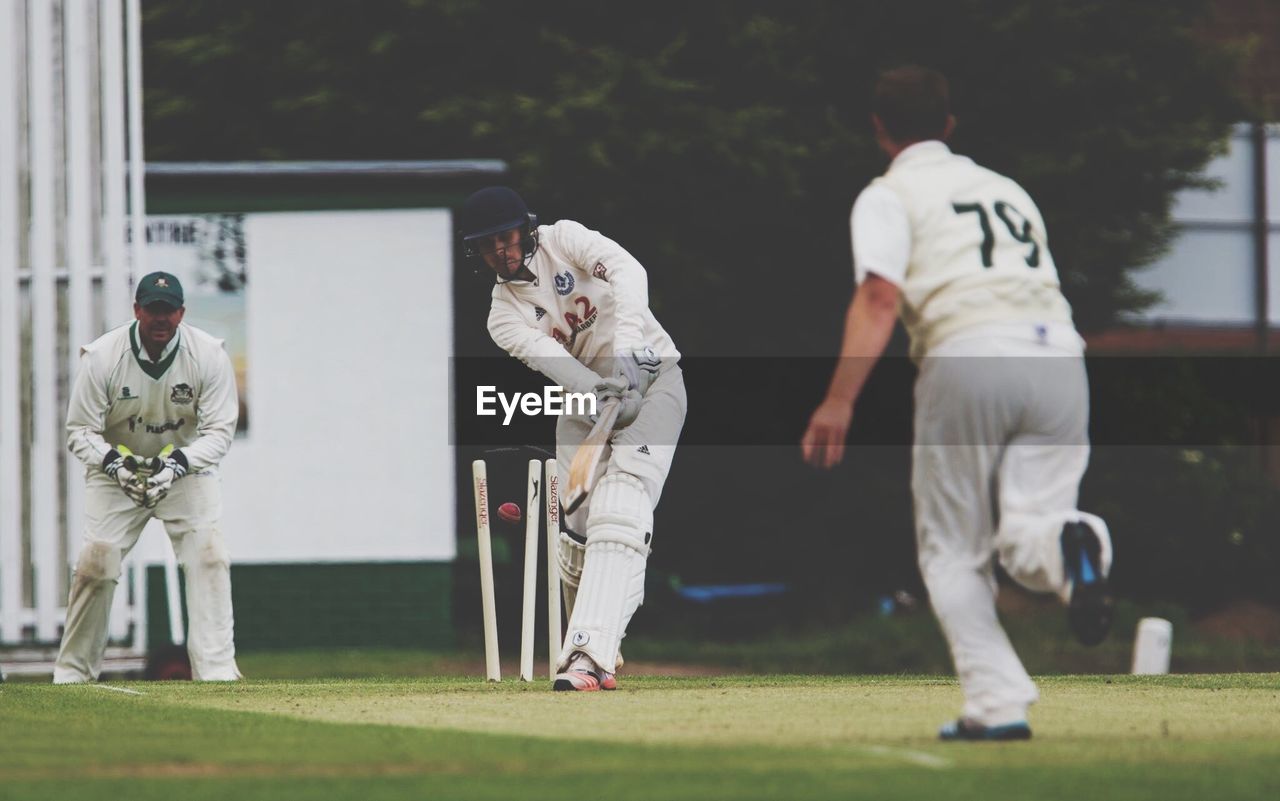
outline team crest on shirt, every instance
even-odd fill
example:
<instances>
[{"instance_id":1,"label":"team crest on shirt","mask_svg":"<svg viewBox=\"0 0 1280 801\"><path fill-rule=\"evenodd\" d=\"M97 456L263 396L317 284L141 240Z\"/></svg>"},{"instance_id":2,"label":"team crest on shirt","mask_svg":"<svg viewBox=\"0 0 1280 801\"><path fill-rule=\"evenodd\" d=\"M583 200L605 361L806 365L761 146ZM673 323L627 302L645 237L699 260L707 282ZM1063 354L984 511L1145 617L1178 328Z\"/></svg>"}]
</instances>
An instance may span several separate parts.
<instances>
[{"instance_id":1,"label":"team crest on shirt","mask_svg":"<svg viewBox=\"0 0 1280 801\"><path fill-rule=\"evenodd\" d=\"M592 275L596 278L607 282L608 280L606 268L602 262L597 262L592 269Z\"/></svg>"},{"instance_id":2,"label":"team crest on shirt","mask_svg":"<svg viewBox=\"0 0 1280 801\"><path fill-rule=\"evenodd\" d=\"M537 321L540 321L546 316L547 312L544 308L535 305L535 317Z\"/></svg>"},{"instance_id":3,"label":"team crest on shirt","mask_svg":"<svg viewBox=\"0 0 1280 801\"><path fill-rule=\"evenodd\" d=\"M191 404L194 400L194 393L192 388L186 383L181 383L174 386L171 392L170 401L175 404L180 405Z\"/></svg>"},{"instance_id":4,"label":"team crest on shirt","mask_svg":"<svg viewBox=\"0 0 1280 801\"><path fill-rule=\"evenodd\" d=\"M554 276L555 291L560 295L564 296L570 294L573 290L575 286L575 281L570 271L566 270L564 273Z\"/></svg>"}]
</instances>

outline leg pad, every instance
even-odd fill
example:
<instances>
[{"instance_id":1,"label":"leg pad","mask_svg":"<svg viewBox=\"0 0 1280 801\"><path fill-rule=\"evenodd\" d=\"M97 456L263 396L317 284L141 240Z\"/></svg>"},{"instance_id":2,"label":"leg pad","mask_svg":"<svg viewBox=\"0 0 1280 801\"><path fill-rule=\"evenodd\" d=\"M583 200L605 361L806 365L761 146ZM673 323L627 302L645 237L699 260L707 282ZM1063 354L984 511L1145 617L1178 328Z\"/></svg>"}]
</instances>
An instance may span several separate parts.
<instances>
[{"instance_id":1,"label":"leg pad","mask_svg":"<svg viewBox=\"0 0 1280 801\"><path fill-rule=\"evenodd\" d=\"M576 650L585 653L604 671L614 673L620 645L630 619L643 600L645 568L652 534L652 504L641 480L624 473L613 473L605 476L593 491L590 507L588 535L581 581L559 662L562 669Z\"/></svg>"}]
</instances>

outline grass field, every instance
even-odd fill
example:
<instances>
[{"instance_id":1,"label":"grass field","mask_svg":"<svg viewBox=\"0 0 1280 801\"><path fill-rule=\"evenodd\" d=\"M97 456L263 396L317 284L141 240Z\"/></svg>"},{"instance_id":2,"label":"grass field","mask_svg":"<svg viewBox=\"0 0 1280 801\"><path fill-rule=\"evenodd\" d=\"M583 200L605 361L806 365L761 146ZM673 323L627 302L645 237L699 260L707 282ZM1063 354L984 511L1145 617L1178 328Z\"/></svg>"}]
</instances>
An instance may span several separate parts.
<instances>
[{"instance_id":1,"label":"grass field","mask_svg":"<svg viewBox=\"0 0 1280 801\"><path fill-rule=\"evenodd\" d=\"M1043 699L1032 712L1036 738L1024 744L942 744L932 734L959 706L959 690L952 679L908 677L836 677L628 678L618 693L552 694L544 683L487 685L472 677L248 682L239 684L131 683L62 687L30 683L0 685L0 799L259 799L322 798L396 799L451 798L503 799L907 799L1259 799L1280 797L1280 673L1154 677L1051 677L1040 680Z\"/></svg>"}]
</instances>

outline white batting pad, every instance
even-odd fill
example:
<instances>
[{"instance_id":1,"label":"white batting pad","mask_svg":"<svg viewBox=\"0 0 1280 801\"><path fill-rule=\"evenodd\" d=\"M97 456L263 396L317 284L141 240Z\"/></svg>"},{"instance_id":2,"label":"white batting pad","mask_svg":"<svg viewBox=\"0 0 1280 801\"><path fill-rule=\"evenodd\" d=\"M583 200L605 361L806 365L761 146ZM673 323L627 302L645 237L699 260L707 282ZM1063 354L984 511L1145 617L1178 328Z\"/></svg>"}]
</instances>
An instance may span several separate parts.
<instances>
[{"instance_id":1,"label":"white batting pad","mask_svg":"<svg viewBox=\"0 0 1280 801\"><path fill-rule=\"evenodd\" d=\"M563 670L573 652L584 652L603 670L615 673L619 647L630 619L643 600L644 578L653 522L651 501L640 480L627 474L613 473L605 476L592 492L587 543L582 576L559 663Z\"/></svg>"},{"instance_id":2,"label":"white batting pad","mask_svg":"<svg viewBox=\"0 0 1280 801\"><path fill-rule=\"evenodd\" d=\"M573 611L585 561L586 545L577 541L565 532L560 531L557 543L557 560L559 567L561 593L565 615L572 619Z\"/></svg>"},{"instance_id":3,"label":"white batting pad","mask_svg":"<svg viewBox=\"0 0 1280 801\"><path fill-rule=\"evenodd\" d=\"M561 531L558 538L557 559L561 579L564 583L569 584L576 588L580 584L586 553L586 545L577 541L566 532Z\"/></svg>"}]
</instances>

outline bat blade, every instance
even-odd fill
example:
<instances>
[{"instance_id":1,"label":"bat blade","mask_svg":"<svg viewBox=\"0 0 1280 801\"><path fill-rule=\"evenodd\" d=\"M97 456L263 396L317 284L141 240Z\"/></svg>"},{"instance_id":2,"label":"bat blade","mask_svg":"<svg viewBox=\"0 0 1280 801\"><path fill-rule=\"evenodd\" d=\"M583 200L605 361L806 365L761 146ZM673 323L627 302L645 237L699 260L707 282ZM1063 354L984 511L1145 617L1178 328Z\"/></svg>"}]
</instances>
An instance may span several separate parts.
<instances>
[{"instance_id":1,"label":"bat blade","mask_svg":"<svg viewBox=\"0 0 1280 801\"><path fill-rule=\"evenodd\" d=\"M603 456L604 448L612 434L614 425L620 410L620 403L616 400L605 401L600 413L597 422L579 447L570 465L568 488L564 498L565 514L571 514L582 504L591 490L600 460Z\"/></svg>"}]
</instances>

